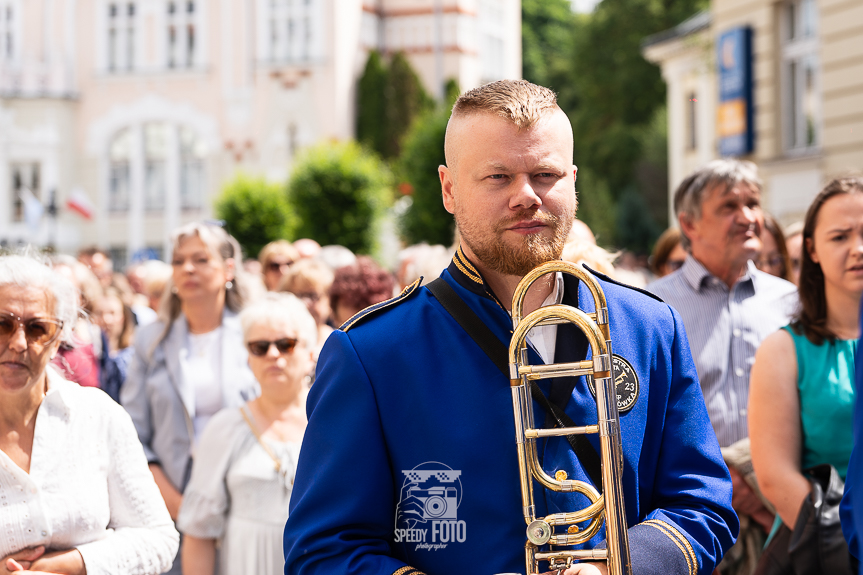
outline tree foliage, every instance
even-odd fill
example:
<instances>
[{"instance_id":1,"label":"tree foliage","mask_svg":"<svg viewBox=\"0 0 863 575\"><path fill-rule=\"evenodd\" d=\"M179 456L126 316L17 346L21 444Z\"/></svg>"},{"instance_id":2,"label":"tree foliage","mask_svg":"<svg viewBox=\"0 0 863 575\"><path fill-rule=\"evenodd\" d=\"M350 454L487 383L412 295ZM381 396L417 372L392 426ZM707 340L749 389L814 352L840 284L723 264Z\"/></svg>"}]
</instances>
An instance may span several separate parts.
<instances>
[{"instance_id":1,"label":"tree foliage","mask_svg":"<svg viewBox=\"0 0 863 575\"><path fill-rule=\"evenodd\" d=\"M560 55L569 55L572 50L573 39L572 28L575 24L576 17L571 9L569 0L522 0L522 75L524 79L539 85L548 86L553 75L552 69L561 67L564 62Z\"/></svg>"},{"instance_id":2,"label":"tree foliage","mask_svg":"<svg viewBox=\"0 0 863 575\"><path fill-rule=\"evenodd\" d=\"M577 173L576 188L578 201L577 218L589 226L594 233L598 245L609 246L615 245L617 220L616 219L616 206L609 190L607 182L586 167L579 168Z\"/></svg>"},{"instance_id":3,"label":"tree foliage","mask_svg":"<svg viewBox=\"0 0 863 575\"><path fill-rule=\"evenodd\" d=\"M557 92L560 106L570 117L575 135L574 162L583 169L588 167L598 186L603 180L617 209L633 210L619 205L625 194L642 196L643 217L654 219L651 229L658 229L656 222L665 223L667 195L657 192L667 174L667 165L658 150L665 146L665 132L655 122L665 101L665 87L658 67L646 61L641 54L641 42L649 35L671 28L707 6L706 0L602 0L592 14L567 16L537 5L547 4L541 0L523 0L523 18L525 22L540 21L533 26L555 30L565 23L570 31L570 40L557 45L529 40L527 32L523 44L526 77L532 76ZM545 66L534 66L531 49L544 53ZM617 236L630 232L617 227L614 242L619 244ZM648 249L651 239L636 249L643 252ZM629 215L614 218L619 222L628 221ZM634 206L633 198L628 198L625 205ZM582 198L583 206L587 203L588 190Z\"/></svg>"},{"instance_id":4,"label":"tree foliage","mask_svg":"<svg viewBox=\"0 0 863 575\"><path fill-rule=\"evenodd\" d=\"M437 166L446 164L444 149L445 134L452 107L460 92L455 80L449 80L445 88L445 101L434 110L426 111L412 126L406 137L397 167L399 178L410 192L411 204L399 221L402 238L409 244L424 242L431 244L451 245L454 235L454 218L443 206Z\"/></svg>"},{"instance_id":5,"label":"tree foliage","mask_svg":"<svg viewBox=\"0 0 863 575\"><path fill-rule=\"evenodd\" d=\"M226 222L226 229L238 240L246 255L255 257L263 246L277 239L292 238L296 220L285 195L282 185L239 173L234 179L226 184L214 205L216 216Z\"/></svg>"},{"instance_id":6,"label":"tree foliage","mask_svg":"<svg viewBox=\"0 0 863 575\"><path fill-rule=\"evenodd\" d=\"M387 118L387 101L386 94L388 87L388 72L379 52L374 49L369 55L364 71L358 81L357 88L357 112L356 139L379 153L386 149L388 137L386 118Z\"/></svg>"},{"instance_id":7,"label":"tree foliage","mask_svg":"<svg viewBox=\"0 0 863 575\"><path fill-rule=\"evenodd\" d=\"M412 202L400 221L401 235L408 244L426 242L433 244L449 245L453 242L454 226L453 216L446 211L442 203L438 166L445 165L444 140L449 114L447 110L441 109L424 115L416 124L406 139L399 162L399 172L404 182L408 184Z\"/></svg>"},{"instance_id":8,"label":"tree foliage","mask_svg":"<svg viewBox=\"0 0 863 575\"><path fill-rule=\"evenodd\" d=\"M433 101L423 87L419 78L402 52L397 52L392 58L389 71L389 92L387 96L387 108L388 114L387 121L389 140L386 153L381 155L386 158L395 158L400 154L402 143L413 122L423 113L433 107Z\"/></svg>"},{"instance_id":9,"label":"tree foliage","mask_svg":"<svg viewBox=\"0 0 863 575\"><path fill-rule=\"evenodd\" d=\"M359 80L357 88L357 140L386 159L392 159L399 155L404 138L413 121L424 112L430 108L433 102L424 89L419 78L402 51L394 54L388 66L378 51L371 51L363 73Z\"/></svg>"},{"instance_id":10,"label":"tree foliage","mask_svg":"<svg viewBox=\"0 0 863 575\"><path fill-rule=\"evenodd\" d=\"M365 150L355 142L342 143L325 143L306 150L297 163L288 185L288 196L299 221L296 231L298 236L311 238L323 245L336 244L343 245L356 253L369 254L374 250L381 217L391 196L392 177L387 167L372 153Z\"/></svg>"}]
</instances>

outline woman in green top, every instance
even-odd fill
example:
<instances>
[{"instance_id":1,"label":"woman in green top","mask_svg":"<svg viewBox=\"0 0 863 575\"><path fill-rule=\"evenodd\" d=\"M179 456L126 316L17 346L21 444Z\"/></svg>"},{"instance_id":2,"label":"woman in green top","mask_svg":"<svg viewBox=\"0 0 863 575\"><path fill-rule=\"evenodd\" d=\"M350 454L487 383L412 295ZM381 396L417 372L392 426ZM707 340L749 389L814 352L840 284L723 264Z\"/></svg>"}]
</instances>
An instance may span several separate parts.
<instances>
[{"instance_id":1,"label":"woman in green top","mask_svg":"<svg viewBox=\"0 0 863 575\"><path fill-rule=\"evenodd\" d=\"M793 531L801 507L810 490L810 484L801 470L824 463L832 464L844 479L852 447L852 422L854 399L854 357L860 334L858 319L863 286L863 177L833 180L818 194L807 212L803 231L804 245L799 289L801 310L794 322L765 339L756 355L751 377L749 404L749 422L752 460L762 493L775 507L781 521Z\"/></svg>"}]
</instances>

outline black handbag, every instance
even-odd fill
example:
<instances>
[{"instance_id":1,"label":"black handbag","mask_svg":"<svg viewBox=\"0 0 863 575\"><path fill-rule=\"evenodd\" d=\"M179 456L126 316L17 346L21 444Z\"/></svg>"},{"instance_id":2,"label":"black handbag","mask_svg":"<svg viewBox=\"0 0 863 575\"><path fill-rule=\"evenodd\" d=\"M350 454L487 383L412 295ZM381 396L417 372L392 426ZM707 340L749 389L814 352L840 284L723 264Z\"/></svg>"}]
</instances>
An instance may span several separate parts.
<instances>
[{"instance_id":1,"label":"black handbag","mask_svg":"<svg viewBox=\"0 0 863 575\"><path fill-rule=\"evenodd\" d=\"M783 524L765 549L755 571L755 575L857 575L857 561L851 557L841 528L839 506L844 490L844 483L833 466L824 464L804 470L812 488L810 494L803 502L793 531Z\"/></svg>"}]
</instances>

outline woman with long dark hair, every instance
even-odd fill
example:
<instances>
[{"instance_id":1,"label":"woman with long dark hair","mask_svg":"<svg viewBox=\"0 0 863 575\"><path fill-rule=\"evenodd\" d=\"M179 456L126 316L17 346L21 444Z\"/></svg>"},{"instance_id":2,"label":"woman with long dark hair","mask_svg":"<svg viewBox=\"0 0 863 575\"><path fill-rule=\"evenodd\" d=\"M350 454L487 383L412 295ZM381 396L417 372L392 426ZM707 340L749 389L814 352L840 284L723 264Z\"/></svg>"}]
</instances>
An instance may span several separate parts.
<instances>
[{"instance_id":1,"label":"woman with long dark hair","mask_svg":"<svg viewBox=\"0 0 863 575\"><path fill-rule=\"evenodd\" d=\"M768 337L757 352L751 376L749 414L752 460L762 493L776 508L778 518L774 533L783 525L792 532L812 490L808 470L823 464L831 464L841 478L845 477L852 447L852 420L854 400L854 358L860 335L858 318L863 287L863 177L833 180L818 194L807 212L803 234L804 241L799 291L801 306L799 314L791 324ZM759 568L770 559L773 555L766 553Z\"/></svg>"}]
</instances>

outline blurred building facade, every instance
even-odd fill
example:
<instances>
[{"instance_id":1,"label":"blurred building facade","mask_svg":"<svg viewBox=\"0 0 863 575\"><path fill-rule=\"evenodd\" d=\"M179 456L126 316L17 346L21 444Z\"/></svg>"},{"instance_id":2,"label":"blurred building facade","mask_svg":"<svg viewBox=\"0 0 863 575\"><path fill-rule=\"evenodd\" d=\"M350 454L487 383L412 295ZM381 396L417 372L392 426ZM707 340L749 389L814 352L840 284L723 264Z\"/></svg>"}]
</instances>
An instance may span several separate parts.
<instances>
[{"instance_id":1,"label":"blurred building facade","mask_svg":"<svg viewBox=\"0 0 863 575\"><path fill-rule=\"evenodd\" d=\"M521 77L520 0L0 0L0 242L50 244L65 252L94 244L109 250L120 263L146 248L165 255L169 232L179 224L211 215L211 200L238 169L284 180L299 149L323 140L352 138L354 131L355 86L371 48L387 53L404 51L431 94L438 94L446 79L455 78L464 90L495 79Z\"/></svg>"},{"instance_id":2,"label":"blurred building facade","mask_svg":"<svg viewBox=\"0 0 863 575\"><path fill-rule=\"evenodd\" d=\"M647 39L643 51L647 59L661 66L668 90L669 195L688 173L709 160L720 157L720 142L729 120L720 98L719 60L730 58L719 43L726 33L743 28L751 30L752 110L753 148L739 157L757 162L764 185L763 206L785 224L802 219L810 202L827 180L850 171L863 171L863 2L853 0L712 0L710 12L699 14L674 29Z\"/></svg>"}]
</instances>

